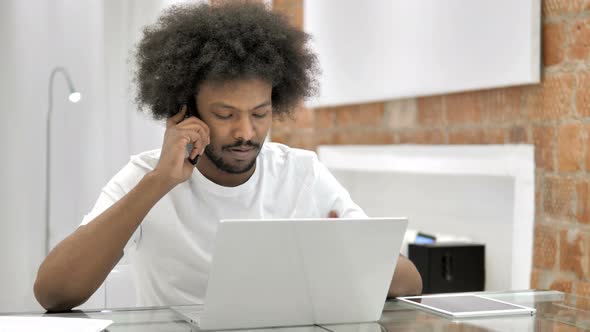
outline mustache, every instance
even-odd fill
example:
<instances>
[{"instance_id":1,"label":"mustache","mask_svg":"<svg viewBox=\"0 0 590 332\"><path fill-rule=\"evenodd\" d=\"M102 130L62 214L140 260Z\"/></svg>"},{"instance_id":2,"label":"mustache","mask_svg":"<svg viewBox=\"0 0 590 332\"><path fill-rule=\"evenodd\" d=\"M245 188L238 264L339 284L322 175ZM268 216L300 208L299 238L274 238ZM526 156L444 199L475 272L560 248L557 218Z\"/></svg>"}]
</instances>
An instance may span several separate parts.
<instances>
[{"instance_id":1,"label":"mustache","mask_svg":"<svg viewBox=\"0 0 590 332\"><path fill-rule=\"evenodd\" d=\"M260 149L260 144L252 141L250 140L246 141L242 140L239 140L234 143L229 145L226 145L222 146L222 149L228 149L240 147L250 147L256 149Z\"/></svg>"}]
</instances>

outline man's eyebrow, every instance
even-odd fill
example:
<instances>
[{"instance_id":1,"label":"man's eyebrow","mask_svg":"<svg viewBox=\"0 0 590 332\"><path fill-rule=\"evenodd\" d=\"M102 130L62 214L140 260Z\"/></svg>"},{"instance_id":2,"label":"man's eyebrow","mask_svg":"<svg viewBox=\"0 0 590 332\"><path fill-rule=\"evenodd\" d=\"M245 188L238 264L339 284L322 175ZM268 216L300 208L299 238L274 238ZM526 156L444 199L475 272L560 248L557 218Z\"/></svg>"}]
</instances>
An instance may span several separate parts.
<instances>
[{"instance_id":1,"label":"man's eyebrow","mask_svg":"<svg viewBox=\"0 0 590 332\"><path fill-rule=\"evenodd\" d=\"M212 107L230 109L235 110L239 110L238 108L232 105L221 102L215 102L209 105ZM268 100L252 108L252 110L255 110L264 107L269 106L273 103L272 102L271 100Z\"/></svg>"},{"instance_id":2,"label":"man's eyebrow","mask_svg":"<svg viewBox=\"0 0 590 332\"><path fill-rule=\"evenodd\" d=\"M262 103L252 109L254 110L268 106L269 106L273 103L271 102L273 101L269 100Z\"/></svg>"},{"instance_id":3,"label":"man's eyebrow","mask_svg":"<svg viewBox=\"0 0 590 332\"><path fill-rule=\"evenodd\" d=\"M231 105L227 104L226 104L222 102L217 102L210 104L211 107L220 108L226 108L235 109L237 108Z\"/></svg>"}]
</instances>

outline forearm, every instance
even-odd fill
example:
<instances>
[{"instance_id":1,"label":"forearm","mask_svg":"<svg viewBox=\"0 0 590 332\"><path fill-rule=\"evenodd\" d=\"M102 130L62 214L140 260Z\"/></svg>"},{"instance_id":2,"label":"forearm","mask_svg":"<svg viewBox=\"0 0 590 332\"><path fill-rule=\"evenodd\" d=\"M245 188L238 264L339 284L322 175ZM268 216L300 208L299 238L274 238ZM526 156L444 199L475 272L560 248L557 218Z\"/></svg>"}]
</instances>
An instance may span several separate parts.
<instances>
[{"instance_id":1,"label":"forearm","mask_svg":"<svg viewBox=\"0 0 590 332\"><path fill-rule=\"evenodd\" d=\"M55 247L40 266L34 286L34 292L37 299L44 308L53 311L67 310L83 303L96 291L122 256L124 247L151 208L172 188L166 183L152 173L148 173L138 184L135 188L88 224L79 228Z\"/></svg>"},{"instance_id":2,"label":"forearm","mask_svg":"<svg viewBox=\"0 0 590 332\"><path fill-rule=\"evenodd\" d=\"M392 297L414 295L419 295L422 291L422 279L414 264L407 258L400 254L398 260L388 293L388 297Z\"/></svg>"}]
</instances>

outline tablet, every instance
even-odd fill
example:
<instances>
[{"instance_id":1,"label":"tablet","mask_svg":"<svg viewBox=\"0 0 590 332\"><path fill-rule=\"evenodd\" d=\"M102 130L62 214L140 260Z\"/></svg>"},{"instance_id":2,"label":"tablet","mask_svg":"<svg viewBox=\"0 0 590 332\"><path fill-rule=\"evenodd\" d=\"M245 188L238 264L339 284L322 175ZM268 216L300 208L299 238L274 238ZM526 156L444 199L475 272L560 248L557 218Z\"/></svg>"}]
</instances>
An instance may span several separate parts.
<instances>
[{"instance_id":1,"label":"tablet","mask_svg":"<svg viewBox=\"0 0 590 332\"><path fill-rule=\"evenodd\" d=\"M400 301L440 314L456 318L464 318L488 316L511 315L535 315L536 309L523 306L502 301L483 296L466 293L460 294L442 294L421 296L401 297L396 298Z\"/></svg>"}]
</instances>

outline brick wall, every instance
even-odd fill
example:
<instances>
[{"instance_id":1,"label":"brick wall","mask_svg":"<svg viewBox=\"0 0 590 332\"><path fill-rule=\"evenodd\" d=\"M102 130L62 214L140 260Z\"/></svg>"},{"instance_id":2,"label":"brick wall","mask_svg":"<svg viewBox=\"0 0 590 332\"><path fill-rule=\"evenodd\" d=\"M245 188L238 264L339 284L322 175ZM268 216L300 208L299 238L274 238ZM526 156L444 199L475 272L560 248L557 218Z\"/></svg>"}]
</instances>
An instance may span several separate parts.
<instances>
[{"instance_id":1,"label":"brick wall","mask_svg":"<svg viewBox=\"0 0 590 332\"><path fill-rule=\"evenodd\" d=\"M543 4L543 81L540 85L525 86L365 104L313 109L301 109L294 121L288 120L273 124L272 139L296 147L313 149L322 144L493 144L526 143L535 144L536 211L532 281L533 288L549 288L590 296L590 174L590 69L590 0L545 0ZM302 27L302 0L273 0L274 8L287 14L297 26Z\"/></svg>"}]
</instances>

